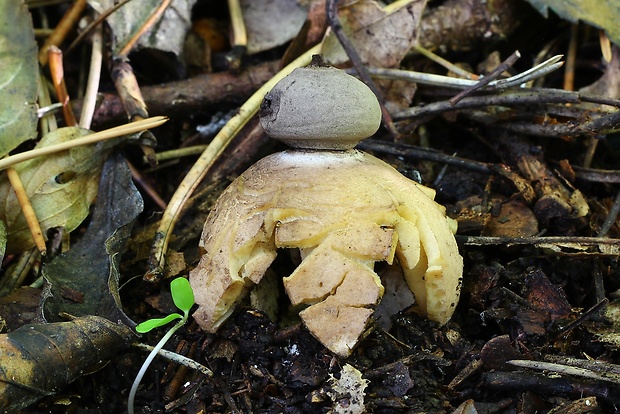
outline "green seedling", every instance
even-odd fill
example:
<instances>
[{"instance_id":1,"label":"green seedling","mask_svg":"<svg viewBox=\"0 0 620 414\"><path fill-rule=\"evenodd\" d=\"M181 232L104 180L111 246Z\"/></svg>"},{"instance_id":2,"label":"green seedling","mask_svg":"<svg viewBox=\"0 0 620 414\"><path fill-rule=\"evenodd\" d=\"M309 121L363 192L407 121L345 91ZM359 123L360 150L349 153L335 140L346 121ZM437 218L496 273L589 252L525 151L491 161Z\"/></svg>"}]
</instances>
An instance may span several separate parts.
<instances>
[{"instance_id":1,"label":"green seedling","mask_svg":"<svg viewBox=\"0 0 620 414\"><path fill-rule=\"evenodd\" d=\"M177 330L185 324L189 317L189 312L194 304L194 296L193 291L187 279L180 277L173 280L170 285L173 302L177 308L181 310L185 314L173 313L163 318L158 318L150 319L137 325L135 329L139 333L146 333L155 328L163 326L175 320L179 320L161 339L148 356L144 362L133 383L128 399L128 414L134 414L134 400L139 385L148 367L158 353Z\"/></svg>"}]
</instances>

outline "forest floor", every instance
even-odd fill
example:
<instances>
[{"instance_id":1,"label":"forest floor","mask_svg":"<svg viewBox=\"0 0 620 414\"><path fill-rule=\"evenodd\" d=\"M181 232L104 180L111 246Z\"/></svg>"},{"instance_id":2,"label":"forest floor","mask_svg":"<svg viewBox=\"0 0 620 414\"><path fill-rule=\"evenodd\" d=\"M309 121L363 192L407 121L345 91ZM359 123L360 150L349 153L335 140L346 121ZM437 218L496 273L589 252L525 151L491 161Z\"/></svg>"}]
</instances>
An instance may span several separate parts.
<instances>
[{"instance_id":1,"label":"forest floor","mask_svg":"<svg viewBox=\"0 0 620 414\"><path fill-rule=\"evenodd\" d=\"M191 317L164 347L199 362L212 371L211 377L163 358L156 358L143 379L135 400L136 413L544 413L620 412L620 367L617 310L619 293L620 199L620 138L615 130L620 106L620 52L594 27L569 23L552 14L546 19L524 1L449 1L426 4L420 33L397 61L383 64L411 71L447 75L452 72L420 53L422 47L473 73L488 74L518 49L521 57L496 75L506 77L521 73L558 54L565 65L524 88L470 90L458 101L449 102L460 90L434 85L378 81L394 121L358 147L394 166L399 172L436 190L436 200L458 224L456 239L464 264L461 298L450 321L442 327L408 308L391 316L390 327L372 320L349 358L335 355L313 337L290 306L280 279L295 270L295 257L282 250L269 271L276 275L273 295L279 297L278 310L269 314L254 309L246 298L216 333L204 333ZM223 151L186 206L171 236L164 277L155 283L144 278L164 207L157 199L169 201L198 156L168 159L153 167L142 159L153 154L148 136L114 147L138 170L133 176L144 199L143 212L105 226L95 213L71 234L72 246L87 238L94 244L81 247L80 254L95 249L105 252L110 243L96 247L97 232L86 227L98 225L117 235L130 222L134 225L99 281L65 286L52 262L62 249L50 236L48 255L11 289L3 288L0 309L6 335L28 322L60 321L59 314L94 314L130 324L176 312L168 286L171 278L188 275L201 258L198 243L207 214L224 188L254 162L286 147L267 137L253 117ZM126 114L169 117L168 123L153 130L158 152L210 144L217 132L248 98L287 63L307 49L301 34L279 46L239 58L228 41L226 7L204 0L195 6L193 19L209 18L215 28L207 35L194 24L194 36L222 38L224 45L209 44L208 57L191 65L168 53L143 49L130 55L127 62L112 62L107 51L92 129L99 130L126 122ZM129 389L148 352L124 346L95 364L98 370L80 367L71 385L40 385L47 380L36 376L31 384L7 385L44 390L42 396L22 413L126 413ZM401 51L381 45L394 41L384 26L354 42L365 62L373 55L385 57ZM88 58L78 48L63 59L70 95L77 96L77 77ZM47 15L55 23L67 6L49 5L33 13L36 28ZM139 82L143 100L126 88L124 97L118 91L123 69ZM325 2L308 12L307 28L325 27ZM84 256L61 270L100 269L100 259ZM129 340L154 346L166 330L161 328ZM97 202L134 197L111 192L101 180ZM93 289L103 290L102 299L85 313L81 306ZM2 278L16 267L20 251L5 255ZM363 12L349 8L346 26ZM36 285L42 267L47 285ZM119 287L109 284L114 267ZM73 100L77 112L82 106L82 98ZM63 45L76 37L72 31ZM78 364L69 358L63 364Z\"/></svg>"}]
</instances>

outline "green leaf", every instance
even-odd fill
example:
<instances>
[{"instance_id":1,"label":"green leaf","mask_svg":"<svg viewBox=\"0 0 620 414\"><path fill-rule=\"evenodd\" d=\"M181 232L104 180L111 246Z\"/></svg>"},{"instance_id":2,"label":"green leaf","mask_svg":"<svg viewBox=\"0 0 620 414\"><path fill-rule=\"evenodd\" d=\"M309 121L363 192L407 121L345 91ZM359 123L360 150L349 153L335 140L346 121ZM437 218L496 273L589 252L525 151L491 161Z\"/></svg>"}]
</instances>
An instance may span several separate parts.
<instances>
[{"instance_id":1,"label":"green leaf","mask_svg":"<svg viewBox=\"0 0 620 414\"><path fill-rule=\"evenodd\" d=\"M549 8L558 14L562 18L574 23L581 20L591 25L605 30L608 36L616 45L620 45L620 26L618 23L620 20L620 2L616 1L586 0L528 0L543 16L547 17Z\"/></svg>"},{"instance_id":2,"label":"green leaf","mask_svg":"<svg viewBox=\"0 0 620 414\"><path fill-rule=\"evenodd\" d=\"M150 319L139 324L135 328L138 333L146 333L150 331L155 328L163 326L169 323L174 320L183 318L183 316L177 313L173 313L163 318L158 318Z\"/></svg>"},{"instance_id":3,"label":"green leaf","mask_svg":"<svg viewBox=\"0 0 620 414\"><path fill-rule=\"evenodd\" d=\"M176 306L187 314L191 308L194 304L194 298L193 291L190 285L188 280L182 277L174 279L171 283L171 292L173 300Z\"/></svg>"},{"instance_id":4,"label":"green leaf","mask_svg":"<svg viewBox=\"0 0 620 414\"><path fill-rule=\"evenodd\" d=\"M36 106L38 75L37 46L34 38L34 34L29 11L23 1L9 0L0 0L0 98L0 153L0 158L23 142L36 136L37 117Z\"/></svg>"}]
</instances>

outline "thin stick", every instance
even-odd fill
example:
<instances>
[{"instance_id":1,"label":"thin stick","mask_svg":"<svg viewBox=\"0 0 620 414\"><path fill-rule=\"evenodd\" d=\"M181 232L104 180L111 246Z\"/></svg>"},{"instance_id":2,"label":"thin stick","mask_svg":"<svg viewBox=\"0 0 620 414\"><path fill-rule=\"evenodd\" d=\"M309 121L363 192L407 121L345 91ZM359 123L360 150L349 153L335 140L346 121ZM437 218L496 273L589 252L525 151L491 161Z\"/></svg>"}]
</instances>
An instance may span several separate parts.
<instances>
[{"instance_id":1,"label":"thin stick","mask_svg":"<svg viewBox=\"0 0 620 414\"><path fill-rule=\"evenodd\" d=\"M247 48L247 35L246 28L239 0L228 0L228 4L231 26L232 26L233 40L233 46L231 50L227 55L227 59L229 62L232 69L239 69L241 66L243 56L246 52Z\"/></svg>"},{"instance_id":2,"label":"thin stick","mask_svg":"<svg viewBox=\"0 0 620 414\"><path fill-rule=\"evenodd\" d=\"M133 179L140 188L142 188L155 203L160 209L164 210L167 208L167 204L155 190L152 186L147 183L144 179L142 175L132 164L128 162L128 165Z\"/></svg>"},{"instance_id":3,"label":"thin stick","mask_svg":"<svg viewBox=\"0 0 620 414\"><path fill-rule=\"evenodd\" d=\"M604 381L620 384L620 375L604 372L598 373L585 368L575 367L556 363L539 361L523 360L509 360L507 363L514 366L525 368L555 372L561 374L569 375Z\"/></svg>"},{"instance_id":4,"label":"thin stick","mask_svg":"<svg viewBox=\"0 0 620 414\"><path fill-rule=\"evenodd\" d=\"M469 72L455 65L443 58L429 50L422 47L423 46L415 45L412 49L426 57L442 66L448 70L466 79L471 80L478 80L479 76Z\"/></svg>"},{"instance_id":5,"label":"thin stick","mask_svg":"<svg viewBox=\"0 0 620 414\"><path fill-rule=\"evenodd\" d=\"M42 66L46 65L48 61L48 48L52 46L59 46L64 40L71 29L75 26L87 3L86 0L77 0L65 14L52 33L47 39L39 52L39 61Z\"/></svg>"},{"instance_id":6,"label":"thin stick","mask_svg":"<svg viewBox=\"0 0 620 414\"><path fill-rule=\"evenodd\" d=\"M597 237L605 237L609 231L612 225L616 222L618 215L620 212L620 191L618 191L613 204L605 220L598 233L597 232Z\"/></svg>"},{"instance_id":7,"label":"thin stick","mask_svg":"<svg viewBox=\"0 0 620 414\"><path fill-rule=\"evenodd\" d=\"M73 41L66 50L65 53L66 55L70 53L75 47L78 44L93 30L101 24L107 17L120 8L132 0L122 0L113 6L103 12L84 29Z\"/></svg>"},{"instance_id":8,"label":"thin stick","mask_svg":"<svg viewBox=\"0 0 620 414\"><path fill-rule=\"evenodd\" d=\"M213 373L210 369L199 363L194 360L177 353L163 349L158 350L158 355L172 361L198 371L204 375L208 377L212 377ZM139 343L135 343L131 346L145 351L150 352L154 349L154 347L146 344Z\"/></svg>"},{"instance_id":9,"label":"thin stick","mask_svg":"<svg viewBox=\"0 0 620 414\"><path fill-rule=\"evenodd\" d=\"M503 245L501 246L530 245L540 248L545 248L559 255L572 256L606 256L617 257L620 250L620 239L593 237L553 236L513 237L472 236L471 236L456 236L458 242L470 246ZM580 249L589 248L595 248L599 250L590 252L586 250L573 252L571 251L564 252L562 249L567 246L569 250L574 250L578 245Z\"/></svg>"},{"instance_id":10,"label":"thin stick","mask_svg":"<svg viewBox=\"0 0 620 414\"><path fill-rule=\"evenodd\" d=\"M459 89L467 89L477 84L477 81L470 80L420 72L396 69L376 68L367 68L372 76L380 78L401 80L428 85ZM560 62L562 55L557 55L523 72L505 79L491 80L488 85L484 86L483 90L488 91L517 87L527 82L544 76L551 72L556 70L563 66L563 62Z\"/></svg>"},{"instance_id":11,"label":"thin stick","mask_svg":"<svg viewBox=\"0 0 620 414\"><path fill-rule=\"evenodd\" d=\"M35 149L10 156L0 160L0 170L2 170L19 163L30 159L63 151L74 147L96 143L108 139L114 138L139 132L159 126L166 122L168 118L161 116L157 116L98 132L69 141L45 147Z\"/></svg>"},{"instance_id":12,"label":"thin stick","mask_svg":"<svg viewBox=\"0 0 620 414\"><path fill-rule=\"evenodd\" d=\"M201 154L207 147L207 145L194 145L196 146L187 147L165 151L160 152L155 154L157 162L166 161L166 160L175 159L188 156L192 156Z\"/></svg>"},{"instance_id":13,"label":"thin stick","mask_svg":"<svg viewBox=\"0 0 620 414\"><path fill-rule=\"evenodd\" d=\"M88 79L82 110L80 117L79 126L88 129L90 128L96 104L97 94L99 87L100 78L102 63L102 27L98 25L96 29L93 33L92 40L92 48Z\"/></svg>"},{"instance_id":14,"label":"thin stick","mask_svg":"<svg viewBox=\"0 0 620 414\"><path fill-rule=\"evenodd\" d=\"M313 54L319 53L321 45L317 45L306 52L289 64L254 93L240 108L237 114L232 118L228 122L214 138L181 182L168 204L168 208L164 212L154 239L145 279L153 282L158 280L162 274L165 261L165 256L172 231L186 202L219 157L235 136L258 110L261 102L265 95L278 82L297 68L309 64Z\"/></svg>"},{"instance_id":15,"label":"thin stick","mask_svg":"<svg viewBox=\"0 0 620 414\"><path fill-rule=\"evenodd\" d=\"M39 222L19 175L14 168L7 168L7 176L12 187L15 192L17 198L36 246L43 256L45 256L47 252L45 241Z\"/></svg>"},{"instance_id":16,"label":"thin stick","mask_svg":"<svg viewBox=\"0 0 620 414\"><path fill-rule=\"evenodd\" d=\"M244 22L240 4L238 0L228 0L228 5L232 29L233 35L233 47L247 47L247 36L246 27Z\"/></svg>"},{"instance_id":17,"label":"thin stick","mask_svg":"<svg viewBox=\"0 0 620 414\"><path fill-rule=\"evenodd\" d=\"M159 7L152 13L147 20L140 28L124 46L119 53L119 56L124 56L128 55L131 50L135 45L143 34L145 33L159 20L166 9L170 4L172 0L163 0Z\"/></svg>"},{"instance_id":18,"label":"thin stick","mask_svg":"<svg viewBox=\"0 0 620 414\"><path fill-rule=\"evenodd\" d=\"M69 106L70 100L64 78L64 71L62 57L62 52L57 46L50 46L48 49L48 55L50 72L55 90L59 101L62 105L63 113L66 125L69 126L73 126L77 125L77 121L70 105Z\"/></svg>"},{"instance_id":19,"label":"thin stick","mask_svg":"<svg viewBox=\"0 0 620 414\"><path fill-rule=\"evenodd\" d=\"M574 85L575 67L577 51L578 24L573 24L571 28L569 45L566 56L566 62L564 80L563 89L571 91L574 90Z\"/></svg>"},{"instance_id":20,"label":"thin stick","mask_svg":"<svg viewBox=\"0 0 620 414\"><path fill-rule=\"evenodd\" d=\"M462 91L452 98L451 97L450 102L453 106L462 99L477 90L487 85L494 80L496 80L501 74L514 65L514 64L521 56L519 52L520 51L516 51L490 73L477 82L477 83L469 88Z\"/></svg>"},{"instance_id":21,"label":"thin stick","mask_svg":"<svg viewBox=\"0 0 620 414\"><path fill-rule=\"evenodd\" d=\"M602 309L608 305L609 301L607 298L603 297L596 304L586 311L581 314L578 319L575 320L563 327L556 333L555 338L558 340L568 332L581 325L588 320L599 313Z\"/></svg>"},{"instance_id":22,"label":"thin stick","mask_svg":"<svg viewBox=\"0 0 620 414\"><path fill-rule=\"evenodd\" d=\"M571 103L578 104L580 95L573 92L556 89L542 89L524 88L509 91L505 93L493 95L483 95L466 97L453 106L449 101L434 102L423 106L411 107L394 114L394 119L400 120L410 118L418 118L422 116L435 115L440 113L462 109L467 109L498 105L499 106L540 105L553 103L560 104Z\"/></svg>"}]
</instances>

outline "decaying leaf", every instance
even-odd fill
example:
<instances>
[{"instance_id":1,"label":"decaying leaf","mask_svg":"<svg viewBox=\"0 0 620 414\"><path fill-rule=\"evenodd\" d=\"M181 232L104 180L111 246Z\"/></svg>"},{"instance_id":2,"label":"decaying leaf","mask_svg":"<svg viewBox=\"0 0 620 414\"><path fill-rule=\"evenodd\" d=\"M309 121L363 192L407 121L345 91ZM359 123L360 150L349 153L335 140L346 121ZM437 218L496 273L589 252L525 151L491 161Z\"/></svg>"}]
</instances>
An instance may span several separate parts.
<instances>
[{"instance_id":1,"label":"decaying leaf","mask_svg":"<svg viewBox=\"0 0 620 414\"><path fill-rule=\"evenodd\" d=\"M343 27L364 63L372 67L396 67L411 48L417 42L418 30L422 13L426 5L426 0L413 0L403 7L388 14L383 11L376 1L370 0L358 0L339 9L339 16ZM326 38L322 49L322 53L327 61L334 65L340 65L347 61L348 57L335 36L331 35Z\"/></svg>"},{"instance_id":2,"label":"decaying leaf","mask_svg":"<svg viewBox=\"0 0 620 414\"><path fill-rule=\"evenodd\" d=\"M368 385L368 381L362 378L361 372L349 364L345 364L340 371L340 378L331 377L332 390L329 394L334 404L332 409L334 413L341 414L361 414L366 412L364 401L364 391Z\"/></svg>"},{"instance_id":3,"label":"decaying leaf","mask_svg":"<svg viewBox=\"0 0 620 414\"><path fill-rule=\"evenodd\" d=\"M246 27L248 39L247 50L250 54L256 53L274 48L283 44L291 40L300 30L305 20L307 12L305 7L301 6L297 0L241 0L240 2Z\"/></svg>"},{"instance_id":4,"label":"decaying leaf","mask_svg":"<svg viewBox=\"0 0 620 414\"><path fill-rule=\"evenodd\" d=\"M100 171L107 152L106 148L109 144L103 142L96 145L76 147L66 151L20 163L15 168L23 183L45 236L46 231L54 227L64 227L67 232L74 230L88 215L90 206L96 195ZM0 179L0 218L7 226L7 251L12 253L27 250L35 245L16 196L5 174ZM67 127L56 130L45 136L36 147L41 147L66 141L91 133L90 131L76 127Z\"/></svg>"},{"instance_id":5,"label":"decaying leaf","mask_svg":"<svg viewBox=\"0 0 620 414\"><path fill-rule=\"evenodd\" d=\"M365 64L372 67L397 67L403 58L418 41L418 32L422 14L426 5L426 0L413 0L395 11L385 12L378 3L373 0L360 0L345 4L339 11L339 17L344 29L360 57ZM416 89L416 83L390 80L376 80L377 85L382 89L386 107L391 111L396 111L409 107L412 98ZM325 38L321 52L327 61L334 65L344 65L349 59L335 35L331 34Z\"/></svg>"},{"instance_id":6,"label":"decaying leaf","mask_svg":"<svg viewBox=\"0 0 620 414\"><path fill-rule=\"evenodd\" d=\"M526 237L535 236L539 231L536 217L530 208L520 200L513 199L502 202L497 216L491 215L484 228L482 234L486 236L505 237Z\"/></svg>"},{"instance_id":7,"label":"decaying leaf","mask_svg":"<svg viewBox=\"0 0 620 414\"><path fill-rule=\"evenodd\" d=\"M150 48L173 53L177 56L181 55L186 34L191 26L191 11L196 0L173 0L163 14L160 20L146 33L139 38L138 45L144 48ZM112 30L114 40L113 49L115 54L119 53L129 41L138 31L161 4L161 0L145 0L138 2L129 2L106 19ZM117 4L112 0L88 0L89 5L100 14Z\"/></svg>"},{"instance_id":8,"label":"decaying leaf","mask_svg":"<svg viewBox=\"0 0 620 414\"><path fill-rule=\"evenodd\" d=\"M134 336L131 330L123 325L118 325L98 316L89 316L66 322L26 325L10 333L0 335L0 411L4 413L14 413L26 407L44 396L52 394L83 375L94 371L101 367L103 363L121 351L128 348Z\"/></svg>"},{"instance_id":9,"label":"decaying leaf","mask_svg":"<svg viewBox=\"0 0 620 414\"><path fill-rule=\"evenodd\" d=\"M37 45L34 38L34 34L30 14L27 7L22 0L9 0L0 2L0 97L0 157L4 156L23 142L36 136L37 111L36 99L37 95L38 75Z\"/></svg>"},{"instance_id":10,"label":"decaying leaf","mask_svg":"<svg viewBox=\"0 0 620 414\"><path fill-rule=\"evenodd\" d=\"M129 169L123 157L117 153L107 160L102 171L97 202L88 228L77 244L67 252L55 258L43 267L43 275L47 283L42 304L46 320L57 321L60 311L77 316L94 314L114 320L123 320L128 324L132 324L122 311L118 290L119 272L118 268L125 243L130 234L134 221L143 208L143 200L133 183ZM76 301L75 294L81 299Z\"/></svg>"}]
</instances>

